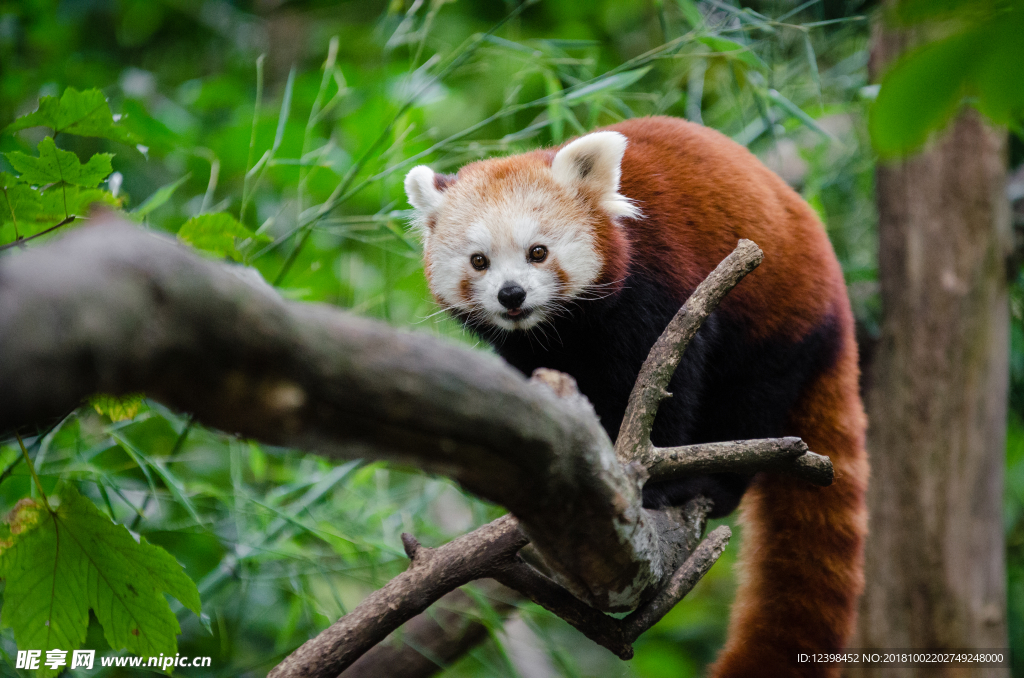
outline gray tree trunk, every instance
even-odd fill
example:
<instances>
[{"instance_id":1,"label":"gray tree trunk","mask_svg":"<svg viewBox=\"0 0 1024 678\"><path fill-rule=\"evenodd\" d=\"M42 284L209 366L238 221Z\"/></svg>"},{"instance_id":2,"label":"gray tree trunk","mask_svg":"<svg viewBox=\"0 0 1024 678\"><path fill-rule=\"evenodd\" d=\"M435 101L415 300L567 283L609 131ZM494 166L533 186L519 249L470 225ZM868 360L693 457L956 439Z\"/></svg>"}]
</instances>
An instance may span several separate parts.
<instances>
[{"instance_id":1,"label":"gray tree trunk","mask_svg":"<svg viewBox=\"0 0 1024 678\"><path fill-rule=\"evenodd\" d=\"M876 174L879 217L879 272L883 310L882 328L867 395L872 481L869 493L871 531L866 552L866 591L862 600L858 644L865 648L1007 648L1005 558L1001 518L1008 382L1009 309L1006 259L1011 247L1008 204L1004 194L1006 135L987 126L976 113L964 113L934 146L907 160L880 166ZM926 668L862 668L849 672L857 676L959 676L1006 675L1006 670L932 665ZM872 59L875 73L909 45L908 36L880 30Z\"/></svg>"}]
</instances>

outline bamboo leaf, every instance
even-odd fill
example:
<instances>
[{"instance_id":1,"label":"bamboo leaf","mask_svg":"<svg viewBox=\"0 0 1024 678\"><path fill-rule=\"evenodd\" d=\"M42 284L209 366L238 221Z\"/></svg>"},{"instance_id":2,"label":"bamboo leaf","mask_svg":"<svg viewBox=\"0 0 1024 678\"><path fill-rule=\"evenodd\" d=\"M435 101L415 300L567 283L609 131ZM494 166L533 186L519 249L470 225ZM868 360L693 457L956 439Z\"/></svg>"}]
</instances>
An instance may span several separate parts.
<instances>
[{"instance_id":1,"label":"bamboo leaf","mask_svg":"<svg viewBox=\"0 0 1024 678\"><path fill-rule=\"evenodd\" d=\"M767 93L769 99L796 118L806 126L824 137L833 141L838 141L834 135L822 127L809 115L794 103L782 95L776 89L769 89Z\"/></svg>"},{"instance_id":2,"label":"bamboo leaf","mask_svg":"<svg viewBox=\"0 0 1024 678\"><path fill-rule=\"evenodd\" d=\"M601 92L620 90L627 88L642 78L652 69L651 65L643 68L615 74L599 79L580 88L569 90L563 98L566 103L574 102Z\"/></svg>"},{"instance_id":3,"label":"bamboo leaf","mask_svg":"<svg viewBox=\"0 0 1024 678\"><path fill-rule=\"evenodd\" d=\"M130 213L139 218L143 218L153 211L167 202L177 189L189 179L192 174L188 174L174 182L163 186L158 189L141 203L136 209Z\"/></svg>"},{"instance_id":4,"label":"bamboo leaf","mask_svg":"<svg viewBox=\"0 0 1024 678\"><path fill-rule=\"evenodd\" d=\"M726 58L735 59L754 69L764 72L768 70L767 65L747 46L726 38L715 36L701 36L697 40Z\"/></svg>"}]
</instances>

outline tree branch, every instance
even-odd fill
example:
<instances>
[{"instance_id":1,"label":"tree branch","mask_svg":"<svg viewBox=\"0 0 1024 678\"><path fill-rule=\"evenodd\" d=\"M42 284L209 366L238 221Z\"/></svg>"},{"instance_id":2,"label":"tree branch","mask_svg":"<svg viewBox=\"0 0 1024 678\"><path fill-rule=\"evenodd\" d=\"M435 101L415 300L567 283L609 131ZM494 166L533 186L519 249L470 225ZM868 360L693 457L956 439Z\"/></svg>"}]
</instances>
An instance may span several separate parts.
<instances>
[{"instance_id":1,"label":"tree branch","mask_svg":"<svg viewBox=\"0 0 1024 678\"><path fill-rule=\"evenodd\" d=\"M442 670L489 637L488 627L480 619L482 611L478 602L461 589L457 589L442 597L437 604L412 619L403 626L401 635L394 634L370 650L340 674L339 678L427 678ZM476 585L488 597L490 612L504 618L516 609L515 601L520 600L519 594L486 580Z\"/></svg>"},{"instance_id":2,"label":"tree branch","mask_svg":"<svg viewBox=\"0 0 1024 678\"><path fill-rule=\"evenodd\" d=\"M362 651L387 634L378 622L381 616L391 615L383 624L394 623L412 616L409 612L417 608L424 609L433 601L424 599L432 595L439 599L445 586L455 582L466 583L476 577L490 577L562 618L589 638L625 660L633 656L632 642L659 620L686 595L721 555L731 536L729 528L721 525L694 549L660 592L627 617L618 620L585 604L521 559L513 549L481 549L476 543L490 541L498 520L435 550L425 549L411 535L403 534L403 542L412 561L409 571L395 579L315 639L308 642L271 672L271 678L324 678L336 676L336 667L344 668ZM681 511L681 523L697 522L701 531L710 503L699 498ZM376 658L363 663L362 675L392 653L382 649ZM482 556L461 560L456 554L467 549ZM425 666L429 660L406 659L414 666ZM374 621L374 629L364 629L361 625L367 618ZM503 528L514 526L514 520L507 516L508 522ZM441 646L450 647L450 643L438 639ZM417 580L406 575L416 570ZM324 661L325 652L332 657L332 661Z\"/></svg>"},{"instance_id":3,"label":"tree branch","mask_svg":"<svg viewBox=\"0 0 1024 678\"><path fill-rule=\"evenodd\" d=\"M684 564L678 569L669 582L654 598L620 621L623 633L630 642L634 641L644 632L663 618L696 584L720 557L731 538L731 531L727 526L723 525L713 530L708 536L693 552Z\"/></svg>"},{"instance_id":4,"label":"tree branch","mask_svg":"<svg viewBox=\"0 0 1024 678\"><path fill-rule=\"evenodd\" d=\"M249 270L204 260L188 248L108 218L59 241L0 260L0 430L10 430L60 414L97 391L119 395L141 391L171 407L190 412L206 425L267 442L345 458L358 457L393 460L450 476L476 494L511 509L547 565L573 594L603 610L629 610L641 601L645 591L673 572L676 553L662 553L654 521L641 509L639 485L616 462L612 446L584 397L557 398L550 389L531 383L498 358L426 336L404 332L321 305L286 302Z\"/></svg>"},{"instance_id":5,"label":"tree branch","mask_svg":"<svg viewBox=\"0 0 1024 678\"><path fill-rule=\"evenodd\" d=\"M0 261L0 411L0 432L47 419L97 392L120 394L142 391L172 407L192 412L201 423L275 444L318 451L332 456L392 459L453 477L472 492L508 507L514 513L434 550L404 538L412 566L274 669L272 677L334 676L403 623L458 586L481 577L495 577L559 615L620 656L631 656L631 642L676 603L723 552L729 529L717 529L698 547L708 503L700 497L687 508L653 512L641 509L640 488L650 473L659 478L711 470L794 469L822 480L831 466L793 439L658 450L648 440L654 416L683 349L722 297L762 260L759 248L746 240L697 288L652 349L632 393L617 448L612 446L588 403L569 376L543 370L530 382L496 358L420 335L407 334L324 306L286 302L249 270L204 261L187 249L117 222L83 229L54 244ZM543 560L546 577L516 555L528 541ZM619 621L599 611L632 610L633 614Z\"/></svg>"},{"instance_id":6,"label":"tree branch","mask_svg":"<svg viewBox=\"0 0 1024 678\"><path fill-rule=\"evenodd\" d=\"M767 470L793 475L819 486L829 486L833 481L833 472L830 460L826 457L809 451L806 444L799 438L788 437L777 439L763 439L699 444L672 448L651 448L649 453L650 465L647 469L651 480L661 481L691 475L731 472L736 473L754 473Z\"/></svg>"},{"instance_id":7,"label":"tree branch","mask_svg":"<svg viewBox=\"0 0 1024 678\"><path fill-rule=\"evenodd\" d=\"M733 252L720 263L696 289L673 318L652 348L642 367L628 402L615 447L618 458L624 463L638 460L646 466L650 465L651 448L650 435L660 403L671 394L666 390L686 348L703 323L728 292L761 263L764 254L752 241L741 239Z\"/></svg>"},{"instance_id":8,"label":"tree branch","mask_svg":"<svg viewBox=\"0 0 1024 678\"><path fill-rule=\"evenodd\" d=\"M58 223L28 237L21 237L9 243L0 246L0 252L17 247L21 247L31 241L48 234L62 227L75 221L77 217L74 214L66 217Z\"/></svg>"},{"instance_id":9,"label":"tree branch","mask_svg":"<svg viewBox=\"0 0 1024 678\"><path fill-rule=\"evenodd\" d=\"M620 629L618 620L599 611L581 602L556 583L542 574L520 559L516 559L498 570L493 576L496 581L524 595L532 601L565 620L591 640L605 647L622 659L630 659L633 655L633 648Z\"/></svg>"},{"instance_id":10,"label":"tree branch","mask_svg":"<svg viewBox=\"0 0 1024 678\"><path fill-rule=\"evenodd\" d=\"M270 672L267 678L336 676L400 625L426 609L445 594L476 579L490 576L496 563L505 562L517 553L527 542L513 516L506 515L475 531L435 549L425 548L409 535L403 535L403 543L412 562L407 570L370 595L354 610L340 619L319 635L305 643Z\"/></svg>"}]
</instances>

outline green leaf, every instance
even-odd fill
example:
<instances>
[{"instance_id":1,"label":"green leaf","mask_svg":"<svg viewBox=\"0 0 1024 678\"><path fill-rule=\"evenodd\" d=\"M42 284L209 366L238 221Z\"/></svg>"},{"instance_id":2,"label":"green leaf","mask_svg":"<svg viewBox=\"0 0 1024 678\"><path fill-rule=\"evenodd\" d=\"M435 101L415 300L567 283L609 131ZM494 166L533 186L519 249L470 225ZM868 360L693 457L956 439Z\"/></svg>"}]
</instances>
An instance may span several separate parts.
<instances>
[{"instance_id":1,"label":"green leaf","mask_svg":"<svg viewBox=\"0 0 1024 678\"><path fill-rule=\"evenodd\" d=\"M135 139L149 147L165 153L181 145L181 138L164 124L149 114L140 102L132 99L126 99L122 105L123 116L119 123L129 130Z\"/></svg>"},{"instance_id":2,"label":"green leaf","mask_svg":"<svg viewBox=\"0 0 1024 678\"><path fill-rule=\"evenodd\" d=\"M547 89L547 93L550 98L547 108L548 117L551 128L552 139L557 143L563 140L565 116L563 114L563 106L561 94L563 90L559 79L551 70L544 70L543 73Z\"/></svg>"},{"instance_id":3,"label":"green leaf","mask_svg":"<svg viewBox=\"0 0 1024 678\"><path fill-rule=\"evenodd\" d=\"M1009 126L1015 123L1019 124L1024 118L1024 63L1020 55L1024 55L1024 2L1017 2L1010 12L1002 13L981 29L981 33L976 44L987 48L987 53L976 54L977 71L973 81L973 92L977 94L977 107L997 124Z\"/></svg>"},{"instance_id":4,"label":"green leaf","mask_svg":"<svg viewBox=\"0 0 1024 678\"><path fill-rule=\"evenodd\" d=\"M726 38L714 36L703 36L698 38L699 42L703 43L715 52L726 58L736 59L750 67L763 72L768 70L767 65L747 46Z\"/></svg>"},{"instance_id":5,"label":"green leaf","mask_svg":"<svg viewBox=\"0 0 1024 678\"><path fill-rule=\"evenodd\" d=\"M958 32L912 51L892 65L883 77L877 98L870 111L869 128L874 145L882 156L891 156L908 153L922 145L930 134L946 125L966 99L996 124L1012 127L1018 126L1024 117L1024 68L1020 56L1024 51L1024 2L1001 3L990 0L968 3L957 0L938 0L934 3L906 0L898 5L900 19L918 21L957 20L949 24Z\"/></svg>"},{"instance_id":6,"label":"green leaf","mask_svg":"<svg viewBox=\"0 0 1024 678\"><path fill-rule=\"evenodd\" d=\"M978 44L977 33L970 32L935 42L913 51L893 64L883 77L877 98L869 111L869 130L873 144L881 155L889 157L908 152L922 145L930 133L944 126L958 109L967 87L980 48L984 51L983 45Z\"/></svg>"},{"instance_id":7,"label":"green leaf","mask_svg":"<svg viewBox=\"0 0 1024 678\"><path fill-rule=\"evenodd\" d=\"M899 25L909 25L952 18L971 18L981 16L991 16L994 9L994 2L990 0L900 0L894 8L886 13L885 18Z\"/></svg>"},{"instance_id":8,"label":"green leaf","mask_svg":"<svg viewBox=\"0 0 1024 678\"><path fill-rule=\"evenodd\" d=\"M10 174L0 172L0 223L13 222L19 224L33 221L39 213L42 208L40 193Z\"/></svg>"},{"instance_id":9,"label":"green leaf","mask_svg":"<svg viewBox=\"0 0 1024 678\"><path fill-rule=\"evenodd\" d=\"M140 394L127 395L122 397L100 394L91 398L89 402L98 414L106 416L115 422L133 419L138 413L142 406L144 396Z\"/></svg>"},{"instance_id":10,"label":"green leaf","mask_svg":"<svg viewBox=\"0 0 1024 678\"><path fill-rule=\"evenodd\" d=\"M158 189L139 205L131 214L139 218L143 218L156 209L166 203L177 189L186 181L190 178L191 174L188 174L174 182L163 186Z\"/></svg>"},{"instance_id":11,"label":"green leaf","mask_svg":"<svg viewBox=\"0 0 1024 678\"><path fill-rule=\"evenodd\" d=\"M573 102L600 92L625 89L639 80L651 70L651 65L643 68L615 74L601 78L582 87L568 91L563 99L565 103Z\"/></svg>"},{"instance_id":12,"label":"green leaf","mask_svg":"<svg viewBox=\"0 0 1024 678\"><path fill-rule=\"evenodd\" d=\"M210 252L220 256L230 257L236 260L241 260L241 254L236 247L236 239L257 238L254 233L245 228L239 221L229 214L225 213L216 213L199 215L188 220L177 233L179 239L190 244L198 249Z\"/></svg>"},{"instance_id":13,"label":"green leaf","mask_svg":"<svg viewBox=\"0 0 1024 678\"><path fill-rule=\"evenodd\" d=\"M91 188L95 187L112 172L111 161L112 155L104 153L93 155L87 163L82 164L74 153L57 148L52 137L45 137L38 145L39 157L33 157L16 151L6 154L8 161L21 174L20 179L27 183L41 186L56 183L61 183Z\"/></svg>"},{"instance_id":14,"label":"green leaf","mask_svg":"<svg viewBox=\"0 0 1024 678\"><path fill-rule=\"evenodd\" d=\"M17 219L17 228L15 232L4 234L3 241L8 241L15 235L21 238L29 237L51 228L69 216L86 216L93 205L100 203L115 208L121 208L121 200L105 190L62 185L50 189L42 193L23 184L17 184L4 190L0 190L0 226ZM14 217L10 212L12 206L14 210Z\"/></svg>"},{"instance_id":15,"label":"green leaf","mask_svg":"<svg viewBox=\"0 0 1024 678\"><path fill-rule=\"evenodd\" d=\"M823 106L822 91L819 69L817 63L817 58L809 33L804 33L804 38L805 52L812 81L815 87L820 107Z\"/></svg>"},{"instance_id":16,"label":"green leaf","mask_svg":"<svg viewBox=\"0 0 1024 678\"><path fill-rule=\"evenodd\" d=\"M824 137L833 141L837 141L837 138L831 133L819 125L816 120L809 115L798 106L780 93L774 89L769 89L767 95L770 100L784 109L794 117L808 127Z\"/></svg>"},{"instance_id":17,"label":"green leaf","mask_svg":"<svg viewBox=\"0 0 1024 678\"><path fill-rule=\"evenodd\" d=\"M136 137L124 128L116 125L104 95L97 89L81 91L68 87L59 100L54 96L41 97L38 109L34 112L21 117L7 127L6 131L10 132L37 126L46 126L54 130L54 134L67 133L84 136L105 138L132 144L136 143Z\"/></svg>"},{"instance_id":18,"label":"green leaf","mask_svg":"<svg viewBox=\"0 0 1024 678\"><path fill-rule=\"evenodd\" d=\"M693 0L677 0L677 3L686 21L690 24L691 28L697 28L704 22L704 18L697 7Z\"/></svg>"},{"instance_id":19,"label":"green leaf","mask_svg":"<svg viewBox=\"0 0 1024 678\"><path fill-rule=\"evenodd\" d=\"M67 215L86 216L91 206L101 203L117 209L121 206L121 199L114 196L108 191L101 189L88 189L75 186L53 187L42 194L42 207L35 221L58 221Z\"/></svg>"},{"instance_id":20,"label":"green leaf","mask_svg":"<svg viewBox=\"0 0 1024 678\"><path fill-rule=\"evenodd\" d=\"M170 554L143 539L137 542L124 526L115 524L68 484L61 493L59 506L50 513L36 501L24 500L5 518L10 533L0 543L0 574L6 581L0 622L13 629L17 645L21 650L79 649L85 640L90 608L103 628L108 643L115 650L125 649L138 656L173 655L177 650L176 637L180 632L179 624L163 594L170 594L198 615L201 605L197 588ZM44 667L36 675L51 676L58 672Z\"/></svg>"},{"instance_id":21,"label":"green leaf","mask_svg":"<svg viewBox=\"0 0 1024 678\"><path fill-rule=\"evenodd\" d=\"M45 191L41 191L21 182L21 178L0 172L0 224L17 223L16 236L27 237L55 225L69 215L85 216L93 204L102 203L118 209L122 202L106 190L68 185L54 186ZM5 238L13 234L5 234Z\"/></svg>"},{"instance_id":22,"label":"green leaf","mask_svg":"<svg viewBox=\"0 0 1024 678\"><path fill-rule=\"evenodd\" d=\"M21 178L5 172L0 172L0 189L9 188L18 185L26 184Z\"/></svg>"}]
</instances>

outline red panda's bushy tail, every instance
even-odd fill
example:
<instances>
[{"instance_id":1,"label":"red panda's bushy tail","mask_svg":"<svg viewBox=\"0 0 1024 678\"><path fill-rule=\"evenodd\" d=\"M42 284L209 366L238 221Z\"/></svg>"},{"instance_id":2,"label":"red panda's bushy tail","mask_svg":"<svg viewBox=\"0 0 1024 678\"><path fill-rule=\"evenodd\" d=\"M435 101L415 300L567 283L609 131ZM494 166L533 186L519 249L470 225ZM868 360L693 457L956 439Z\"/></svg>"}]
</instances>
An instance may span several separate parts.
<instances>
[{"instance_id":1,"label":"red panda's bushy tail","mask_svg":"<svg viewBox=\"0 0 1024 678\"><path fill-rule=\"evenodd\" d=\"M742 535L738 587L725 648L709 673L714 678L838 677L841 667L798 661L798 653L833 652L844 649L855 626L857 600L863 588L863 545L867 530L866 488L869 470L864 444L866 421L858 391L857 350L848 322L843 351L833 366L811 382L792 411L788 434L801 436L812 451L831 457L835 473L833 486L822 488L785 476L761 474L748 489L741 506Z\"/></svg>"}]
</instances>

